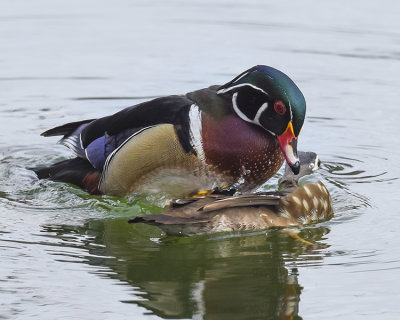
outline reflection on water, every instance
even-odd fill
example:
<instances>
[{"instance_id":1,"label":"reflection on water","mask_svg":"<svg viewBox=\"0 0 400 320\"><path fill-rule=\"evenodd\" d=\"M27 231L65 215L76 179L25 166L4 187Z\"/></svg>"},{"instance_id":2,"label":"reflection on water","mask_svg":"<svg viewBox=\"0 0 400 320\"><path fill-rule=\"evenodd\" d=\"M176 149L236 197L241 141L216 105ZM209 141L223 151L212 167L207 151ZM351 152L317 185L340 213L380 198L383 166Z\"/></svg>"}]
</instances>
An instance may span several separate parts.
<instances>
[{"instance_id":1,"label":"reflection on water","mask_svg":"<svg viewBox=\"0 0 400 320\"><path fill-rule=\"evenodd\" d=\"M128 307L133 305L143 307L144 314L167 318L221 319L244 318L250 313L252 319L264 319L266 314L272 319L301 319L302 271L306 268L330 265L324 259L351 255L356 262L339 262L344 266L357 266L374 263L377 251L331 251L327 240L331 226L357 218L364 209L371 207L371 200L366 196L353 190L355 183L384 183L391 179L388 173L367 170L363 160L342 156L322 156L322 168L316 173L303 179L302 183L321 180L327 185L331 193L336 214L332 220L317 225L300 228L300 236L316 245L307 245L278 230L254 233L229 233L203 237L185 238L165 237L157 228L144 225L129 225L126 221L136 215L162 212L160 208L151 204L146 197L135 196L127 198L92 196L74 186L48 181L40 181L25 167L49 163L68 157L68 150L58 156L41 146L9 147L6 153L3 148L0 160L0 178L3 183L0 187L0 202L8 212L15 210L40 216L39 230L33 239L25 239L18 226L14 228L4 227L12 232L0 241L7 249L15 246L44 247L55 262L68 264L72 263L90 266L90 274L129 285L129 293L119 300ZM280 172L265 185L263 189L275 189ZM320 118L315 123L334 123L339 120L333 118ZM20 218L25 222L27 216L23 214ZM363 148L368 151L372 148Z\"/></svg>"},{"instance_id":2,"label":"reflection on water","mask_svg":"<svg viewBox=\"0 0 400 320\"><path fill-rule=\"evenodd\" d=\"M62 226L44 226L43 231L61 238L68 238L71 234L90 235L92 239L82 244L88 252L84 262L99 267L98 274L102 274L105 265L111 270L105 270L104 275L129 283L135 290L133 297L123 302L139 304L162 318L192 318L196 316L203 318L232 319L236 317L242 318L249 314L255 319L264 319L267 314L271 318L290 319L302 319L299 315L299 304L302 288L298 281L298 271L295 262L312 263L323 259L322 247L326 247L323 240L330 229L323 227L314 227L306 229L300 235L306 239L313 242L316 246L309 246L277 230L252 234L242 234L187 238L150 238L157 235L158 229L146 226L132 226L127 224L125 219L94 220L80 227ZM138 239L137 234L143 234L145 228L148 236ZM62 259L64 253L55 253L58 259Z\"/></svg>"},{"instance_id":3,"label":"reflection on water","mask_svg":"<svg viewBox=\"0 0 400 320\"><path fill-rule=\"evenodd\" d=\"M128 294L121 296L119 302L128 307L137 306L144 308L143 314L165 318L222 319L245 318L251 313L251 319L265 319L266 314L272 319L302 319L302 273L309 268L320 268L324 266L367 267L366 271L358 269L353 272L397 269L399 261L391 259L387 265L377 264L376 256L380 254L377 250L350 250L345 247L338 250L330 250L332 244L328 239L332 226L345 223L358 218L366 210L373 207L371 198L355 190L355 185L370 185L398 180L392 174L377 167L370 168L365 159L341 155L322 154L322 168L316 173L303 179L302 183L321 180L326 184L332 196L335 212L334 219L317 225L300 228L300 236L316 245L309 246L278 230L254 233L230 233L204 237L184 238L165 237L157 228L144 225L129 225L126 221L136 215L162 212L160 208L153 205L148 198L136 196L126 198L92 196L74 186L48 181L39 181L26 167L50 163L69 157L68 151L62 150L58 155L41 145L2 147L0 162L0 202L4 210L3 219L10 212L18 212L19 225L12 225L3 220L5 232L1 233L0 246L19 251L20 247L35 248L47 248L46 252L56 263L86 265L90 267L89 273L101 279L109 279L129 286ZM320 125L335 127L341 120L330 117L315 117L310 120L309 126ZM262 189L275 189L281 173L277 173ZM377 148L364 145L355 149L368 153ZM26 214L39 217L38 225L28 219ZM25 279L28 287L38 285ZM28 270L21 273L37 273L36 269ZM351 256L353 261L346 261L342 256ZM339 257L339 262L325 262ZM12 280L7 280L7 286L12 286ZM86 307L78 304L77 311ZM25 253L30 260L36 258ZM9 294L4 289L0 294Z\"/></svg>"}]
</instances>

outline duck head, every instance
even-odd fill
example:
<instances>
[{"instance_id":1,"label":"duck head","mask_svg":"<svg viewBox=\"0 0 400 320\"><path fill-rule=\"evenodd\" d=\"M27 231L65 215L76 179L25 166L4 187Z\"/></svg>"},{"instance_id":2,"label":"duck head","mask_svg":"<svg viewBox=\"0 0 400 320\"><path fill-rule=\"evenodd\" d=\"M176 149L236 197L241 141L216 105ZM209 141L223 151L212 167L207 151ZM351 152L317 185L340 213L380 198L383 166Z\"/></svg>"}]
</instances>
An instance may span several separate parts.
<instances>
[{"instance_id":1,"label":"duck head","mask_svg":"<svg viewBox=\"0 0 400 320\"><path fill-rule=\"evenodd\" d=\"M286 165L282 178L280 179L280 183L283 187L287 188L292 187L297 187L297 184L300 178L313 173L318 170L321 166L321 161L316 153L312 152L307 152L299 151L298 153L300 165L298 174L294 175L289 165Z\"/></svg>"},{"instance_id":2,"label":"duck head","mask_svg":"<svg viewBox=\"0 0 400 320\"><path fill-rule=\"evenodd\" d=\"M297 152L297 140L305 119L306 103L303 94L293 81L285 74L278 70L268 66L258 65L244 72L229 82L218 88L217 94L226 96L231 99L232 107L235 113L244 121L258 125L277 138L278 142L288 164L295 175L300 171L300 162Z\"/></svg>"}]
</instances>

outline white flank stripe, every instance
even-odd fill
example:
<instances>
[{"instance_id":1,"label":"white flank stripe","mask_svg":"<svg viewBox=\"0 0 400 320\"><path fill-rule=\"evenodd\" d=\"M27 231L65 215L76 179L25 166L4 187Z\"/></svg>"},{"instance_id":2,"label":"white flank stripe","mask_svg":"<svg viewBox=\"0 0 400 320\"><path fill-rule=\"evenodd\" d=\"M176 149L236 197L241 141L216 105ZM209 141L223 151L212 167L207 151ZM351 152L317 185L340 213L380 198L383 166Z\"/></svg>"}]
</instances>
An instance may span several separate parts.
<instances>
[{"instance_id":1,"label":"white flank stripe","mask_svg":"<svg viewBox=\"0 0 400 320\"><path fill-rule=\"evenodd\" d=\"M153 127L155 126L147 126L149 127L145 127L138 131L134 133L129 137L117 148L109 154L107 158L103 167L103 170L102 175L99 181L98 186L99 190L101 190L101 186L102 182L106 175L111 161L115 154L131 139L135 136L138 135L144 131Z\"/></svg>"},{"instance_id":2,"label":"white flank stripe","mask_svg":"<svg viewBox=\"0 0 400 320\"><path fill-rule=\"evenodd\" d=\"M190 141L192 146L195 150L199 159L203 162L205 162L205 155L203 147L202 134L202 125L201 112L196 104L192 104L189 111L190 138Z\"/></svg>"}]
</instances>

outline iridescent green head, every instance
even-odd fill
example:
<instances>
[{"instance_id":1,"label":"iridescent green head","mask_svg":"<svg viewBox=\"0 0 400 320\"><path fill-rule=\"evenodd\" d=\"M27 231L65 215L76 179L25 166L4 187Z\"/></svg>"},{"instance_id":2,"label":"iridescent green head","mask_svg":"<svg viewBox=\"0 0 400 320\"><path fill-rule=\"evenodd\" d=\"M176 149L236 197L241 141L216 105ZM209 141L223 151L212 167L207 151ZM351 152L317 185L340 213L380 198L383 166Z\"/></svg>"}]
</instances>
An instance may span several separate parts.
<instances>
[{"instance_id":1,"label":"iridescent green head","mask_svg":"<svg viewBox=\"0 0 400 320\"><path fill-rule=\"evenodd\" d=\"M262 127L271 134L277 137L282 151L284 154L287 162L296 174L299 169L299 159L297 155L297 139L304 122L306 110L306 103L303 94L293 81L285 74L278 70L268 66L258 65L244 72L229 82L223 85L218 89L217 94L228 96L232 99L232 107L235 113L243 120Z\"/></svg>"}]
</instances>

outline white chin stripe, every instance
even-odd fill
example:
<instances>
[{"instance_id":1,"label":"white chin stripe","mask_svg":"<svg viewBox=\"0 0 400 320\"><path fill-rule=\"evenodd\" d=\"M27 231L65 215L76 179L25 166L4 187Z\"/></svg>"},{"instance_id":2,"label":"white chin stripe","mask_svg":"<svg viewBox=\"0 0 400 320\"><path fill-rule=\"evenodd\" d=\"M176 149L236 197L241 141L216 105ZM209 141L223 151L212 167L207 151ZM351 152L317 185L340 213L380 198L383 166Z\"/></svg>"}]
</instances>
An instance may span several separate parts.
<instances>
[{"instance_id":1,"label":"white chin stripe","mask_svg":"<svg viewBox=\"0 0 400 320\"><path fill-rule=\"evenodd\" d=\"M201 112L196 104L192 104L189 111L190 138L190 142L192 146L196 152L199 159L203 162L205 162L205 156L203 147L202 136L202 125Z\"/></svg>"}]
</instances>

